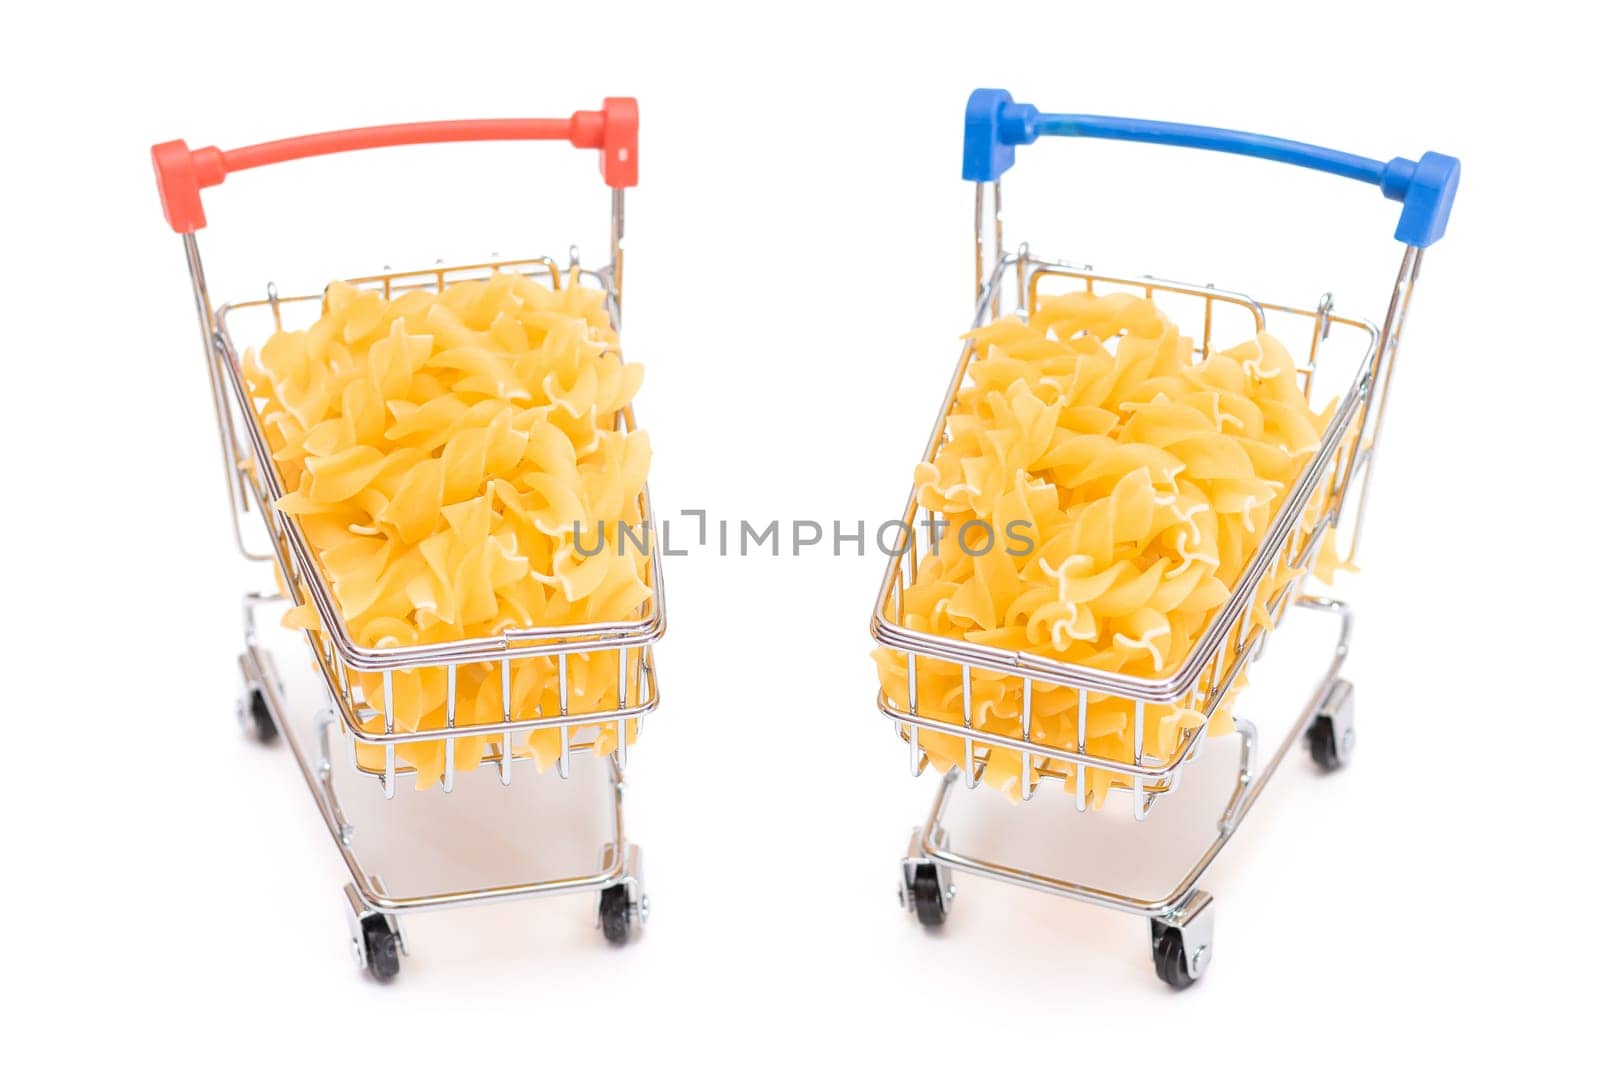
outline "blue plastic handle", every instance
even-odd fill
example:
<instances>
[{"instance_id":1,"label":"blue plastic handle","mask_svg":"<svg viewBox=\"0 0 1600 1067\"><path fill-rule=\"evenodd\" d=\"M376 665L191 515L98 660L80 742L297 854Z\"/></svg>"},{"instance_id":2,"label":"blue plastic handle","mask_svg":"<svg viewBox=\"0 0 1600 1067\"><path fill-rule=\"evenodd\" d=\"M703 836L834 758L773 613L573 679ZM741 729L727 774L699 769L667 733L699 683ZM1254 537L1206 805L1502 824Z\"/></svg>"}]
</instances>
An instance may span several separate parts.
<instances>
[{"instance_id":1,"label":"blue plastic handle","mask_svg":"<svg viewBox=\"0 0 1600 1067\"><path fill-rule=\"evenodd\" d=\"M1444 234L1459 179L1460 163L1454 157L1427 151L1416 162L1398 157L1385 162L1290 140L1219 128L1104 116L1042 113L1032 105L1016 103L1005 90L979 89L972 93L966 110L963 179L977 182L995 181L1014 164L1016 146L1033 143L1040 135L1106 138L1225 152L1293 164L1378 186L1386 198L1404 203L1395 239L1418 248L1430 246Z\"/></svg>"}]
</instances>

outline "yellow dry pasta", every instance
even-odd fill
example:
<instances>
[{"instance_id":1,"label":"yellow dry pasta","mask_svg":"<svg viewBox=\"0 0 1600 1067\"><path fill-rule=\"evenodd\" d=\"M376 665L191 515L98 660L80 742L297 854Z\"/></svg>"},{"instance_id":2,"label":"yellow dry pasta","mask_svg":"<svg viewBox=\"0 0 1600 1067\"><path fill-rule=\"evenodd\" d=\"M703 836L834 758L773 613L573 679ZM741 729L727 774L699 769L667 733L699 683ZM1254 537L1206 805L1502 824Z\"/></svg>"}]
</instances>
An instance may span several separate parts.
<instances>
[{"instance_id":1,"label":"yellow dry pasta","mask_svg":"<svg viewBox=\"0 0 1600 1067\"><path fill-rule=\"evenodd\" d=\"M904 625L918 631L1146 678L1165 676L1182 663L1242 574L1287 493L1317 448L1333 413L1311 411L1286 348L1264 332L1235 347L1205 355L1148 298L1083 292L1041 299L1029 318L1006 317L973 332L974 355L937 454L915 470L916 500L948 523L902 598ZM1136 747L1133 702L1090 692L1083 745L1090 755L1132 763ZM991 672L971 671L973 727L1021 739L1021 680ZM1033 687L1030 737L1047 746L1077 748L1079 693L1038 682ZM960 666L929 657L918 657L917 714L957 725L964 715ZM1193 707L1148 705L1139 752L1166 761L1204 718ZM874 654L884 692L897 707L910 706L906 655L880 647ZM963 551L960 529L978 521L992 531L1026 531L1029 551L1012 554L999 539L986 551ZM983 781L1017 797L1023 768L1018 752L991 748ZM965 741L928 726L918 739L941 772L964 760ZM1295 575L1283 563L1263 579L1249 617L1269 626L1268 603ZM1089 768L1085 790L1097 808L1128 776ZM1329 535L1314 568L1327 579L1338 561ZM1043 768L1075 788L1076 766L1051 760ZM1233 729L1229 706L1212 715L1211 733ZM1308 522L1321 512L1325 495L1307 513Z\"/></svg>"},{"instance_id":2,"label":"yellow dry pasta","mask_svg":"<svg viewBox=\"0 0 1600 1067\"><path fill-rule=\"evenodd\" d=\"M640 497L651 458L647 434L622 429L617 416L640 387L642 367L622 363L601 292L576 283L549 288L518 273L498 272L484 280L456 282L440 292L412 291L391 299L335 281L326 290L320 319L306 330L278 332L244 361L246 380L286 493L276 507L297 518L331 586L344 625L361 646L387 648L494 635L515 628L623 621L637 617L650 599L646 554L619 536L618 525L641 523ZM393 671L393 714L397 733L444 728L448 713L444 668ZM618 652L569 655L569 713L580 714L637 702L638 693L618 694ZM559 715L558 677L553 656L510 661L512 717L519 722ZM454 722L463 725L503 721L501 664L469 664L458 668ZM396 757L416 769L419 790L438 782L444 769L444 743L399 743ZM515 748L545 769L560 755L558 729L519 733ZM482 762L491 740L466 737L455 742L455 766L467 771ZM353 680L373 709L386 712L381 674L353 671ZM303 596L285 624L315 630L320 622ZM357 745L361 766L382 769L382 747ZM600 728L595 751L605 755L617 745L616 725Z\"/></svg>"}]
</instances>

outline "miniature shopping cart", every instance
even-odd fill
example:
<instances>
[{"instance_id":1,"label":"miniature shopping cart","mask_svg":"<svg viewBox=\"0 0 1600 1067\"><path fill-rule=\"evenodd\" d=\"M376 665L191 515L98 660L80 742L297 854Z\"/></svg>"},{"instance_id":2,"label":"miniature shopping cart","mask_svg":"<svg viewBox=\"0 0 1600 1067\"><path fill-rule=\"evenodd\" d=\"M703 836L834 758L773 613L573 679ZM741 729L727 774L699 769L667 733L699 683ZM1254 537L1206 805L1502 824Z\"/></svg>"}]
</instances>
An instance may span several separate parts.
<instances>
[{"instance_id":1,"label":"miniature shopping cart","mask_svg":"<svg viewBox=\"0 0 1600 1067\"><path fill-rule=\"evenodd\" d=\"M212 147L190 150L181 140L158 145L151 150L166 219L182 239L193 288L224 462L235 541L247 559L275 563L290 598L309 597L322 627L305 633L322 698L311 707L315 750L296 736L282 678L256 633L256 608L283 596L246 595L240 722L260 741L285 738L352 878L344 897L356 961L382 980L396 975L405 944L399 922L402 915L469 904L598 891L600 925L607 940L620 945L648 915L639 850L624 834L622 797L631 728L658 705L652 648L666 627L659 555L647 489L638 504L649 536L645 580L651 595L634 619L614 623L518 629L497 636L400 647L370 647L356 642L342 620L330 586L297 519L274 509L283 489L244 380L237 337L257 345L276 329L310 325L320 312L321 294L285 298L269 285L267 298L213 307L195 235L206 224L199 192L234 172L279 162L358 149L428 143L497 140L561 140L600 151L602 176L611 190L610 260L601 269L584 269L574 249L565 268L549 258L384 273L350 281L390 296L419 289L441 291L452 282L514 270L554 287L575 283L603 290L613 324L620 329L625 188L636 185L638 111L634 99L612 98L599 111L579 111L567 119L515 119L425 123L338 131L224 151ZM540 719L541 728L559 732L558 772L566 780L573 757L593 752L601 727L615 726L617 746L605 759L609 779L610 829L597 869L553 879L460 887L406 896L390 895L380 874L367 869L353 845L353 828L333 788L333 730L340 728L355 771L375 778L388 798L409 768L397 765L396 745L412 741L444 744L443 792L456 787L458 741L490 738L482 768L496 767L501 783L511 784L515 763L528 755L529 716L518 713L511 699L511 664L542 657L558 679L559 715ZM391 698L396 671L442 671L448 690L444 728L397 730ZM568 675L570 657L599 653L616 656L619 694L615 708L579 713L570 709ZM500 669L502 723L455 724L457 671L473 663ZM265 550L249 545L240 517L254 511L265 531ZM619 412L617 429L633 429L631 407Z\"/></svg>"},{"instance_id":2,"label":"miniature shopping cart","mask_svg":"<svg viewBox=\"0 0 1600 1067\"><path fill-rule=\"evenodd\" d=\"M1343 557L1354 554L1401 332L1425 248L1442 236L1458 182L1459 162L1437 153L1385 163L1290 141L1210 128L1096 116L1042 113L999 90L977 90L966 110L963 178L976 183L975 238L977 305L974 328L1011 312L1026 317L1042 296L1074 291L1132 293L1153 299L1209 352L1230 319L1245 338L1267 328L1286 343L1304 338L1295 360L1307 397L1337 400L1332 421L1233 589L1187 658L1164 677L1148 679L923 633L903 625L902 598L933 545L940 520L910 498L902 517L906 548L891 559L877 597L871 629L877 643L904 655L909 682L904 703L880 690L878 706L909 746L911 771L919 775L931 762L922 742L931 731L959 741L959 760L943 777L929 818L914 830L902 867L901 902L925 927L942 925L954 894L950 875L957 870L1146 917L1157 974L1180 989L1200 978L1212 955L1213 899L1196 885L1239 826L1290 749L1303 737L1316 764L1330 771L1349 758L1354 739L1352 686L1339 675L1350 641L1352 613L1340 600L1302 594L1296 577L1267 601L1269 620L1275 624L1290 605L1337 616L1334 657L1282 741L1258 770L1258 732L1249 721L1238 718L1239 768L1213 838L1169 892L1148 897L988 859L952 848L946 819L957 781L974 788L994 755L1004 752L1021 764L1020 797L1030 799L1044 780L1072 780L1076 810L1089 809L1086 768L1110 773L1141 823L1157 801L1177 790L1183 770L1200 752L1212 718L1228 701L1245 665L1261 654L1271 627L1250 612L1265 577L1289 567L1303 575L1325 537L1340 537ZM1386 198L1403 202L1396 238L1406 247L1382 327L1334 312L1331 295L1310 307L1268 303L1214 287L1102 272L1033 255L1026 244L1008 253L1001 241L1000 177L1013 164L1016 148L1044 135L1107 138L1214 150L1286 162L1378 185ZM1088 704L1102 694L1132 702L1134 753L1132 761L1101 758L1084 749ZM973 725L973 672L1020 685L1020 737ZM1033 701L1039 685L1077 690L1077 745L1057 747L1034 739ZM1150 705L1174 705L1201 724L1184 732L1172 758L1145 757L1143 720ZM960 672L962 723L935 719L918 706L917 671ZM975 350L965 344L923 458L931 463L939 451Z\"/></svg>"}]
</instances>

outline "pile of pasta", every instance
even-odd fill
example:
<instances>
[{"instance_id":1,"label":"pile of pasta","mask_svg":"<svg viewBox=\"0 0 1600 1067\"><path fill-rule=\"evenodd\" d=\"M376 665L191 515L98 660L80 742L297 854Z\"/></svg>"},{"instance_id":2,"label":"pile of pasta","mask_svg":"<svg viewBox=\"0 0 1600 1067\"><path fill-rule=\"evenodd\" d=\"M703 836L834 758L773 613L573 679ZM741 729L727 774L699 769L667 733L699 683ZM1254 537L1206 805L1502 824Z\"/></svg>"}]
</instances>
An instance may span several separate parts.
<instances>
[{"instance_id":1,"label":"pile of pasta","mask_svg":"<svg viewBox=\"0 0 1600 1067\"><path fill-rule=\"evenodd\" d=\"M601 292L570 282L552 289L514 272L497 272L485 280L461 281L438 292L411 291L392 299L336 281L326 288L320 319L307 330L277 332L243 363L246 379L286 493L275 506L298 520L332 588L343 623L358 644L378 649L490 636L512 629L636 619L650 597L645 553L615 544L617 523L636 524L651 451L646 433L623 429L617 415L640 387L642 367L622 363ZM447 726L445 668L393 671L393 714L397 733ZM618 652L569 655L569 714L612 709L638 693L618 694ZM518 722L559 715L558 677L554 656L511 660L511 706ZM501 665L494 663L458 667L455 725L503 722ZM419 790L438 782L444 770L444 741L397 744L397 758L415 768ZM560 731L542 728L518 735L513 747L545 769L560 754ZM453 762L460 771L479 766L493 738L457 739ZM385 712L382 674L355 671L353 681L371 707ZM318 630L322 624L304 597L284 620L291 627ZM358 744L358 761L369 770L383 768L383 748ZM616 724L605 724L594 746L603 755L617 746Z\"/></svg>"},{"instance_id":2,"label":"pile of pasta","mask_svg":"<svg viewBox=\"0 0 1600 1067\"><path fill-rule=\"evenodd\" d=\"M975 350L939 451L915 471L917 501L949 522L903 595L903 624L918 631L1144 678L1162 677L1182 663L1251 560L1279 505L1318 446L1334 410L1311 411L1288 351L1265 332L1225 352L1201 353L1149 299L1079 292L1040 300L1028 319L1005 317L971 333ZM1135 759L1134 706L1130 700L1089 692L1084 743L1087 753L1130 763ZM971 673L973 728L1021 739L1021 678L975 669ZM1077 749L1078 690L1034 683L1030 738L1045 745ZM917 713L932 721L964 722L960 666L931 657L917 657ZM1142 755L1167 761L1204 720L1203 707L1192 701L1146 706ZM1023 759L1015 749L978 744L986 783L1016 798L1022 787ZM897 707L910 706L905 653L880 648L874 652L883 691ZM944 771L964 760L965 741L925 726L918 736L933 766ZM1266 605L1296 575L1285 556L1260 584L1251 619L1271 626ZM1126 775L1090 767L1084 788L1094 807L1102 806L1112 787L1131 785ZM1077 765L1051 760L1043 768L1076 789ZM1325 578L1338 563L1328 536L1315 568ZM1232 731L1231 711L1224 705L1209 720L1212 733ZM1325 496L1304 513L1307 530Z\"/></svg>"}]
</instances>

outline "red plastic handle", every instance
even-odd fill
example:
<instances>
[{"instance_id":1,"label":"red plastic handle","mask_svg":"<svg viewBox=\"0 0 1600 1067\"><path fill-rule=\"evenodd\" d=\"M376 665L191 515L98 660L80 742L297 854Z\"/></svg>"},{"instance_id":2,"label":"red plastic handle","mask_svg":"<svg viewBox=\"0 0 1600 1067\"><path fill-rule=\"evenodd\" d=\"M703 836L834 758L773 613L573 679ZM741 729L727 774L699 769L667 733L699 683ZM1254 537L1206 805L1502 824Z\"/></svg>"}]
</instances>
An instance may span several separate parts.
<instances>
[{"instance_id":1,"label":"red plastic handle","mask_svg":"<svg viewBox=\"0 0 1600 1067\"><path fill-rule=\"evenodd\" d=\"M207 225L199 190L220 184L229 173L286 161L361 149L430 143L505 140L566 140L576 147L600 149L602 178L612 189L636 186L638 109L634 98L606 98L600 111L578 111L566 119L486 119L404 124L343 130L275 141L228 151L207 147L191 150L181 139L152 146L151 154L165 217L176 233L192 233Z\"/></svg>"}]
</instances>

